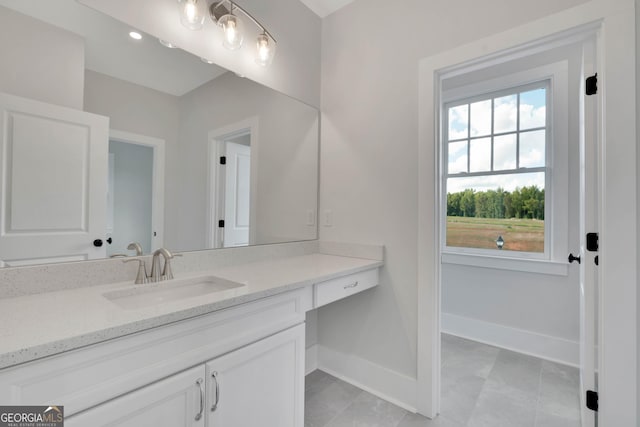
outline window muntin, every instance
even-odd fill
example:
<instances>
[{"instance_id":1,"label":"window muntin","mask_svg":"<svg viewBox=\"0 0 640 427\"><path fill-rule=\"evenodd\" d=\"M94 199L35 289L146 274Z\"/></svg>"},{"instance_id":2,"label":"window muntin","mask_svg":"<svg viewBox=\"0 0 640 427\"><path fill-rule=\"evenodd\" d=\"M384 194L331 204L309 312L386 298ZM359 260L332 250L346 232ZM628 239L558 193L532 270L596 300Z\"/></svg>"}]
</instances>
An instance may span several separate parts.
<instances>
[{"instance_id":1,"label":"window muntin","mask_svg":"<svg viewBox=\"0 0 640 427\"><path fill-rule=\"evenodd\" d=\"M465 252L482 252L499 250L496 242L500 235L504 241L503 254L528 253L534 256L545 254L545 214L546 198L545 188L548 177L549 117L550 80L545 80L531 84L445 104L446 141L445 148L447 210L445 232L447 248Z\"/></svg>"}]
</instances>

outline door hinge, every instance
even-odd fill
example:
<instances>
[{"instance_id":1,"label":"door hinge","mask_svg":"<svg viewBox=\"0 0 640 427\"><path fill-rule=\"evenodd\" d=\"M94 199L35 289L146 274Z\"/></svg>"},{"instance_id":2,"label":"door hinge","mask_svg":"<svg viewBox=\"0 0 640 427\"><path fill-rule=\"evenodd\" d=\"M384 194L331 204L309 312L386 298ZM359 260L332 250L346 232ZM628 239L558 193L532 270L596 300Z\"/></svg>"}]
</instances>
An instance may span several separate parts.
<instances>
[{"instance_id":1,"label":"door hinge","mask_svg":"<svg viewBox=\"0 0 640 427\"><path fill-rule=\"evenodd\" d=\"M594 391L590 390L586 390L586 404L587 408L596 412L598 411L598 393Z\"/></svg>"},{"instance_id":2,"label":"door hinge","mask_svg":"<svg viewBox=\"0 0 640 427\"><path fill-rule=\"evenodd\" d=\"M219 220L218 223L218 227L220 228L224 228L225 226L225 220Z\"/></svg>"},{"instance_id":3,"label":"door hinge","mask_svg":"<svg viewBox=\"0 0 640 427\"><path fill-rule=\"evenodd\" d=\"M587 233L586 238L586 249L591 252L597 252L599 249L599 233L595 233L591 232L593 233Z\"/></svg>"},{"instance_id":4,"label":"door hinge","mask_svg":"<svg viewBox=\"0 0 640 427\"><path fill-rule=\"evenodd\" d=\"M597 94L598 87L597 86L597 72L596 74L586 79L586 88L585 86L586 91L586 95L590 96L591 95Z\"/></svg>"},{"instance_id":5,"label":"door hinge","mask_svg":"<svg viewBox=\"0 0 640 427\"><path fill-rule=\"evenodd\" d=\"M220 159L220 164L222 165L226 165L226 156L221 156Z\"/></svg>"}]
</instances>

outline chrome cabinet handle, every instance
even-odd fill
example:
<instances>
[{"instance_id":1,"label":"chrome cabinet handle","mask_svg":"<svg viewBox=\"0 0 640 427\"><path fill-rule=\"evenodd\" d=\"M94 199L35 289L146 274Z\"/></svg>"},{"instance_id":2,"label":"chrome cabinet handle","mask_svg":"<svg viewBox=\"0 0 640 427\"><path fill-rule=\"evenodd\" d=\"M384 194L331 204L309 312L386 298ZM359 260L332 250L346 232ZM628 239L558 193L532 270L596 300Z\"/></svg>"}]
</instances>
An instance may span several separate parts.
<instances>
[{"instance_id":1,"label":"chrome cabinet handle","mask_svg":"<svg viewBox=\"0 0 640 427\"><path fill-rule=\"evenodd\" d=\"M200 395L200 409L196 416L195 415L195 420L198 421L201 419L204 411L204 407L205 401L204 392L202 384L203 384L203 380L204 379L200 378L196 381L196 385L198 386Z\"/></svg>"},{"instance_id":2,"label":"chrome cabinet handle","mask_svg":"<svg viewBox=\"0 0 640 427\"><path fill-rule=\"evenodd\" d=\"M356 282L349 285L344 286L344 288L345 290L350 288L354 288L358 286L359 282L357 280Z\"/></svg>"},{"instance_id":3,"label":"chrome cabinet handle","mask_svg":"<svg viewBox=\"0 0 640 427\"><path fill-rule=\"evenodd\" d=\"M211 408L211 412L214 412L217 408L219 403L220 395L219 382L217 377L218 373L217 372L213 372L212 374L212 378L215 383L215 400Z\"/></svg>"}]
</instances>

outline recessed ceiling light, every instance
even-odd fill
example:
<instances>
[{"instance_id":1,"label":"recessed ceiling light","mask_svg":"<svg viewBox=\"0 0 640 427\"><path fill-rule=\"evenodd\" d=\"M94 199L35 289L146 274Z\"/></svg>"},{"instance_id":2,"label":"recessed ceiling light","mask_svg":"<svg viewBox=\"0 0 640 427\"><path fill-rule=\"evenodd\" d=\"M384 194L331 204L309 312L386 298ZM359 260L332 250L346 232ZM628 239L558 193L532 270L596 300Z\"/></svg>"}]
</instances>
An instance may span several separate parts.
<instances>
[{"instance_id":1,"label":"recessed ceiling light","mask_svg":"<svg viewBox=\"0 0 640 427\"><path fill-rule=\"evenodd\" d=\"M177 46L167 41L162 39L158 39L160 43L161 44L166 47L172 49L177 48Z\"/></svg>"},{"instance_id":2,"label":"recessed ceiling light","mask_svg":"<svg viewBox=\"0 0 640 427\"><path fill-rule=\"evenodd\" d=\"M207 64L211 64L210 65L214 64L214 61L208 59L203 57L200 57L201 61Z\"/></svg>"},{"instance_id":3,"label":"recessed ceiling light","mask_svg":"<svg viewBox=\"0 0 640 427\"><path fill-rule=\"evenodd\" d=\"M129 34L130 37L135 40L140 40L142 39L142 35L138 32L134 31L131 31Z\"/></svg>"}]
</instances>

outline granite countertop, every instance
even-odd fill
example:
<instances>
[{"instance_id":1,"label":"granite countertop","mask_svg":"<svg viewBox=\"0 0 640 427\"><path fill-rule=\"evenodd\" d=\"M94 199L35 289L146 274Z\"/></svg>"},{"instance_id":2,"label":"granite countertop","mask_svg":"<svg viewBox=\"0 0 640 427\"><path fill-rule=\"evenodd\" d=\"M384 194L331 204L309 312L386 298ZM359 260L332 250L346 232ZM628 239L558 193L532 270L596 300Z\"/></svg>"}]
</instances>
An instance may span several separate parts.
<instances>
[{"instance_id":1,"label":"granite countertop","mask_svg":"<svg viewBox=\"0 0 640 427\"><path fill-rule=\"evenodd\" d=\"M308 255L283 258L179 275L176 280L202 276L212 276L244 284L241 288L185 298L137 309L126 309L105 298L103 294L139 286L153 286L157 284L134 285L132 281L0 299L0 368L4 368L152 328L299 288L337 277L381 266L381 261L315 253Z\"/></svg>"}]
</instances>

